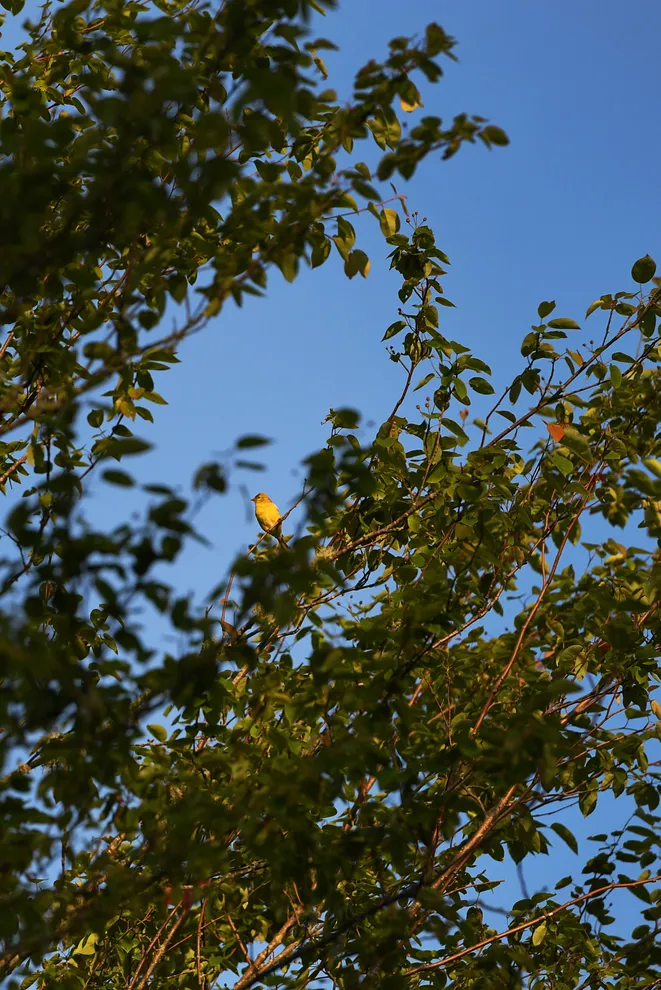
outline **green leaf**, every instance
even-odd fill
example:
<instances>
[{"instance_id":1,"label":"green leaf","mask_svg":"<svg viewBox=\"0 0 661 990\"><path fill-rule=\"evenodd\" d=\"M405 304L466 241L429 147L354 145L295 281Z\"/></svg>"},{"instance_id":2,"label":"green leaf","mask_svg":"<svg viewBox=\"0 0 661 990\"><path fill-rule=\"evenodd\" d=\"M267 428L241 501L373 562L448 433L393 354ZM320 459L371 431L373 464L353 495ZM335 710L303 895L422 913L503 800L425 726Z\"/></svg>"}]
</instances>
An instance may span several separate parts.
<instances>
[{"instance_id":1,"label":"green leaf","mask_svg":"<svg viewBox=\"0 0 661 990\"><path fill-rule=\"evenodd\" d=\"M656 313L650 306L644 313L640 320L640 326L642 335L646 338L651 337L654 333L656 325Z\"/></svg>"},{"instance_id":2,"label":"green leaf","mask_svg":"<svg viewBox=\"0 0 661 990\"><path fill-rule=\"evenodd\" d=\"M240 437L236 442L235 447L238 449L245 449L259 447L268 445L273 442L271 438L261 435L250 434Z\"/></svg>"},{"instance_id":3,"label":"green leaf","mask_svg":"<svg viewBox=\"0 0 661 990\"><path fill-rule=\"evenodd\" d=\"M565 825L560 822L554 822L551 826L552 830L561 838L574 853L578 854L578 846L574 835Z\"/></svg>"},{"instance_id":4,"label":"green leaf","mask_svg":"<svg viewBox=\"0 0 661 990\"><path fill-rule=\"evenodd\" d=\"M456 378L453 383L454 394L459 401L469 405L469 398L466 386L460 378Z\"/></svg>"},{"instance_id":5,"label":"green leaf","mask_svg":"<svg viewBox=\"0 0 661 990\"><path fill-rule=\"evenodd\" d=\"M311 253L310 264L312 268L320 267L327 259L331 250L331 243L330 238L326 237L315 240Z\"/></svg>"},{"instance_id":6,"label":"green leaf","mask_svg":"<svg viewBox=\"0 0 661 990\"><path fill-rule=\"evenodd\" d=\"M653 458L643 458L643 463L657 478L661 479L661 461Z\"/></svg>"},{"instance_id":7,"label":"green leaf","mask_svg":"<svg viewBox=\"0 0 661 990\"><path fill-rule=\"evenodd\" d=\"M431 372L426 375L420 380L413 390L416 391L422 388L435 378L435 373Z\"/></svg>"},{"instance_id":8,"label":"green leaf","mask_svg":"<svg viewBox=\"0 0 661 990\"><path fill-rule=\"evenodd\" d=\"M298 271L298 257L293 253L287 253L276 259L276 263L284 277L288 282L292 283L296 278Z\"/></svg>"},{"instance_id":9,"label":"green leaf","mask_svg":"<svg viewBox=\"0 0 661 990\"><path fill-rule=\"evenodd\" d=\"M472 389L480 394L488 395L493 394L495 390L489 381L481 377L473 377L469 379L468 383Z\"/></svg>"},{"instance_id":10,"label":"green leaf","mask_svg":"<svg viewBox=\"0 0 661 990\"><path fill-rule=\"evenodd\" d=\"M146 726L147 730L161 743L165 743L168 737L167 729L163 725L151 723Z\"/></svg>"},{"instance_id":11,"label":"green leaf","mask_svg":"<svg viewBox=\"0 0 661 990\"><path fill-rule=\"evenodd\" d=\"M637 260L632 267L631 274L634 281L640 284L644 284L650 281L654 277L656 270L656 262L648 255Z\"/></svg>"},{"instance_id":12,"label":"green leaf","mask_svg":"<svg viewBox=\"0 0 661 990\"><path fill-rule=\"evenodd\" d=\"M349 253L345 262L344 269L345 273L349 278L353 278L359 272L362 277L366 278L370 269L370 260L364 251L357 249Z\"/></svg>"},{"instance_id":13,"label":"green leaf","mask_svg":"<svg viewBox=\"0 0 661 990\"><path fill-rule=\"evenodd\" d=\"M543 320L554 310L556 305L555 301L544 301L539 304L538 309L538 316Z\"/></svg>"},{"instance_id":14,"label":"green leaf","mask_svg":"<svg viewBox=\"0 0 661 990\"><path fill-rule=\"evenodd\" d=\"M586 313L586 318L590 316L593 312L600 308L603 309L604 307L602 299L597 299L587 308Z\"/></svg>"},{"instance_id":15,"label":"green leaf","mask_svg":"<svg viewBox=\"0 0 661 990\"><path fill-rule=\"evenodd\" d=\"M168 402L158 393L152 390L152 391L146 391L142 397L145 401L148 401L158 405L168 405Z\"/></svg>"},{"instance_id":16,"label":"green leaf","mask_svg":"<svg viewBox=\"0 0 661 990\"><path fill-rule=\"evenodd\" d=\"M488 145L506 146L510 143L507 134L500 127L493 125L488 125L481 131L481 136Z\"/></svg>"},{"instance_id":17,"label":"green leaf","mask_svg":"<svg viewBox=\"0 0 661 990\"><path fill-rule=\"evenodd\" d=\"M391 338L406 328L406 323L400 320L391 324L387 329L382 339L382 342Z\"/></svg>"},{"instance_id":18,"label":"green leaf","mask_svg":"<svg viewBox=\"0 0 661 990\"><path fill-rule=\"evenodd\" d=\"M441 462L432 470L427 479L428 486L434 485L447 478L448 470L446 464Z\"/></svg>"},{"instance_id":19,"label":"green leaf","mask_svg":"<svg viewBox=\"0 0 661 990\"><path fill-rule=\"evenodd\" d=\"M589 790L580 795L579 800L579 808L585 818L592 813L597 805L598 795L595 790Z\"/></svg>"},{"instance_id":20,"label":"green leaf","mask_svg":"<svg viewBox=\"0 0 661 990\"><path fill-rule=\"evenodd\" d=\"M539 946L545 938L547 931L547 923L548 922L544 921L537 925L534 929L532 937L532 944L535 946Z\"/></svg>"},{"instance_id":21,"label":"green leaf","mask_svg":"<svg viewBox=\"0 0 661 990\"><path fill-rule=\"evenodd\" d=\"M136 437L113 437L107 439L107 443L105 448L110 455L118 459L124 456L134 455L146 452L147 450L151 449L151 444ZM105 445L106 441L101 441Z\"/></svg>"},{"instance_id":22,"label":"green leaf","mask_svg":"<svg viewBox=\"0 0 661 990\"><path fill-rule=\"evenodd\" d=\"M564 477L568 477L574 469L573 462L563 455L556 451L550 456L550 462L562 473Z\"/></svg>"},{"instance_id":23,"label":"green leaf","mask_svg":"<svg viewBox=\"0 0 661 990\"><path fill-rule=\"evenodd\" d=\"M586 463L591 463L593 458L591 446L587 439L572 426L567 426L564 433L562 440L563 445L576 454Z\"/></svg>"},{"instance_id":24,"label":"green leaf","mask_svg":"<svg viewBox=\"0 0 661 990\"><path fill-rule=\"evenodd\" d=\"M105 470L102 475L103 479L109 483L124 487L131 487L135 485L135 480L128 474L124 472L116 470Z\"/></svg>"},{"instance_id":25,"label":"green leaf","mask_svg":"<svg viewBox=\"0 0 661 990\"><path fill-rule=\"evenodd\" d=\"M94 409L88 414L87 419L87 423L94 428L98 428L103 424L104 418L104 414L103 410L99 409Z\"/></svg>"},{"instance_id":26,"label":"green leaf","mask_svg":"<svg viewBox=\"0 0 661 990\"><path fill-rule=\"evenodd\" d=\"M527 357L537 349L539 345L539 332L532 331L526 334L521 344L521 353L523 357Z\"/></svg>"},{"instance_id":27,"label":"green leaf","mask_svg":"<svg viewBox=\"0 0 661 990\"><path fill-rule=\"evenodd\" d=\"M568 330L580 330L580 327L574 320L566 318L557 318L549 322L548 326L553 329Z\"/></svg>"},{"instance_id":28,"label":"green leaf","mask_svg":"<svg viewBox=\"0 0 661 990\"><path fill-rule=\"evenodd\" d=\"M188 289L188 283L185 277L179 274L175 274L169 278L167 284L168 290L173 298L177 303L182 303L186 297Z\"/></svg>"},{"instance_id":29,"label":"green leaf","mask_svg":"<svg viewBox=\"0 0 661 990\"><path fill-rule=\"evenodd\" d=\"M337 222L338 233L332 237L340 256L346 261L355 243L356 237L354 229L350 223L343 217L338 217Z\"/></svg>"}]
</instances>

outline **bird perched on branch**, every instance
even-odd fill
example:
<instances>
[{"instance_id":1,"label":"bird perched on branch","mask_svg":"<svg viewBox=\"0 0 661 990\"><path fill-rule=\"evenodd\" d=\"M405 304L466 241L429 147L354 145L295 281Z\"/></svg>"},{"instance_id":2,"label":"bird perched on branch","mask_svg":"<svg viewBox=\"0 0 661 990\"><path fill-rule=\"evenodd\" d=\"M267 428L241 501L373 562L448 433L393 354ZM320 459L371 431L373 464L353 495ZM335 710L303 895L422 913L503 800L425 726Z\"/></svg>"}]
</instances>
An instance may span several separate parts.
<instances>
[{"instance_id":1,"label":"bird perched on branch","mask_svg":"<svg viewBox=\"0 0 661 990\"><path fill-rule=\"evenodd\" d=\"M280 521L281 515L275 503L265 493L261 492L251 499L255 505L255 515L258 522L265 532L276 538L281 546L285 548L290 549L287 543L282 536Z\"/></svg>"}]
</instances>

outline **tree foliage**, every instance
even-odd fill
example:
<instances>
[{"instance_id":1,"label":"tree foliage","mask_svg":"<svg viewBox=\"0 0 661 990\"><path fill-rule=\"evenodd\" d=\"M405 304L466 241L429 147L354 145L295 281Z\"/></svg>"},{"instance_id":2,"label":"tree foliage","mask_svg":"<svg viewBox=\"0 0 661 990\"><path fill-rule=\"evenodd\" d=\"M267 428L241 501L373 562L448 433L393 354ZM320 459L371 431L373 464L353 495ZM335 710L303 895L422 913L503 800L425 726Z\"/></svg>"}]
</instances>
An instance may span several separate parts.
<instances>
[{"instance_id":1,"label":"tree foliage","mask_svg":"<svg viewBox=\"0 0 661 990\"><path fill-rule=\"evenodd\" d=\"M436 83L454 40L432 23L421 39L395 38L386 59L359 71L351 103L342 106L325 86L324 41L309 35L310 16L332 8L331 0L227 0L214 8L168 0L152 4L78 1L46 8L18 54L2 53L0 305L7 330L0 357L0 481L8 498L1 566L1 973L43 987L340 987L651 987L661 978L657 744L661 709L651 694L658 681L661 510L660 281L649 256L634 263L632 286L592 302L585 318L600 322L598 343L584 341L578 324L543 301L521 348L521 367L495 399L489 367L445 330L444 256L429 226L383 195L383 180L410 176L425 155L451 156L467 141L505 145L504 132L478 117L421 118L404 131L396 115L420 106L416 72ZM90 477L139 490L125 463L149 448L135 431L163 401L154 381L175 362L178 343L216 318L226 302L262 293L273 265L289 280L338 251L348 277L369 271L350 218L360 212L375 214L401 282L395 320L383 334L404 381L387 420L367 439L354 410L331 410L328 443L306 461L306 484L284 519L291 550L261 536L205 603L186 600L163 576L196 534L190 499L166 485L145 485L145 517L108 532L86 507ZM548 886L507 906L502 926L494 927L485 900L506 854L516 863L548 855ZM580 871L559 880L551 865L559 842L584 856L569 826L576 807L587 817L615 798L629 819L604 825ZM139 611L147 606L177 634L178 650L167 653L145 638ZM194 495L223 494L228 484L221 464L204 464L193 479ZM620 888L640 906L632 925L612 908ZM365 140L380 149L374 169L352 157Z\"/></svg>"}]
</instances>

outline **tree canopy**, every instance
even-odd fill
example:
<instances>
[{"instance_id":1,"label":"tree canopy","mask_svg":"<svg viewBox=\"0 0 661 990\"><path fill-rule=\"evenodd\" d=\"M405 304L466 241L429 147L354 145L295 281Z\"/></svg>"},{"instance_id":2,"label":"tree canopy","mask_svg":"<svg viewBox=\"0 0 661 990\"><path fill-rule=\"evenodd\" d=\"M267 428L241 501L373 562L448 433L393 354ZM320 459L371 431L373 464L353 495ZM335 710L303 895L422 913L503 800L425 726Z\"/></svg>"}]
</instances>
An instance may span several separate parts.
<instances>
[{"instance_id":1,"label":"tree canopy","mask_svg":"<svg viewBox=\"0 0 661 990\"><path fill-rule=\"evenodd\" d=\"M543 300L521 345L521 367L496 393L488 365L445 331L444 255L429 227L386 182L408 179L426 155L448 159L466 144L507 145L501 128L463 112L448 122L421 114L417 78L437 83L455 42L435 23L419 38L395 38L384 61L366 63L345 106L328 87L322 55L331 43L310 33L333 0L222 0L218 4L77 0L44 8L17 51L0 54L1 297L0 483L7 498L0 565L1 809L0 972L10 985L66 988L143 987L458 987L651 988L661 981L658 774L653 750L661 736L658 641L661 588L661 393L659 389L661 282L648 255L636 261L621 290L592 301L583 319L599 322L597 342L586 340L577 321ZM224 307L264 293L273 265L289 280L338 252L349 279L370 269L352 219L373 213L401 283L389 327L378 329L403 378L388 417L367 440L355 409L330 410L328 443L306 460L304 486L282 521L289 548L261 534L203 602L181 595L174 565L196 532L192 500L224 495L229 483L222 463L202 463L187 494L176 486L136 483L130 465L149 448L149 426L181 341L222 321ZM625 827L598 831L581 871L559 879L551 864L558 841L579 850L568 823L576 807L586 817L614 798L630 811ZM506 854L516 863L548 855L548 886L508 905L500 928L484 910ZM147 497L145 515L109 530L95 519L88 500L91 480ZM146 608L176 634L177 649L166 651L146 637L139 615ZM631 920L612 906L622 888L637 906ZM361 147L379 150L375 168L357 160ZM259 449L262 437L242 436L236 450Z\"/></svg>"}]
</instances>

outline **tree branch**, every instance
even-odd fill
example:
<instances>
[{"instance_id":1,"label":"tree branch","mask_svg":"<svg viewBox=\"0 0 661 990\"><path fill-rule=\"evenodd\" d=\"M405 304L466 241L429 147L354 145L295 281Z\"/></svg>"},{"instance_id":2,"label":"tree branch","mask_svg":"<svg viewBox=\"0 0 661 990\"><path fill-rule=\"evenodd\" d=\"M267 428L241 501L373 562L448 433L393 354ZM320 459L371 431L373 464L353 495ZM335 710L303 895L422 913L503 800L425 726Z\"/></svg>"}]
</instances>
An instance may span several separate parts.
<instances>
[{"instance_id":1,"label":"tree branch","mask_svg":"<svg viewBox=\"0 0 661 990\"><path fill-rule=\"evenodd\" d=\"M433 963L423 964L405 971L403 975L407 976L440 968L488 945L524 930L553 917L573 906L611 890L621 888L628 889L661 881L661 874L647 879L628 882L612 883L603 886L564 903L556 908L543 913L528 921L517 925Z\"/></svg>"}]
</instances>

